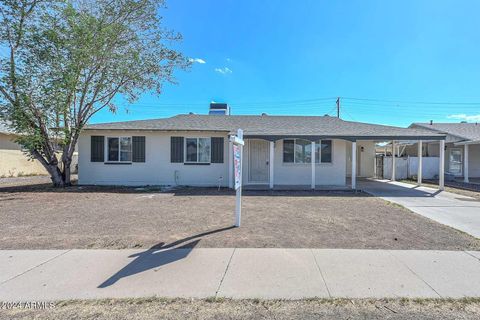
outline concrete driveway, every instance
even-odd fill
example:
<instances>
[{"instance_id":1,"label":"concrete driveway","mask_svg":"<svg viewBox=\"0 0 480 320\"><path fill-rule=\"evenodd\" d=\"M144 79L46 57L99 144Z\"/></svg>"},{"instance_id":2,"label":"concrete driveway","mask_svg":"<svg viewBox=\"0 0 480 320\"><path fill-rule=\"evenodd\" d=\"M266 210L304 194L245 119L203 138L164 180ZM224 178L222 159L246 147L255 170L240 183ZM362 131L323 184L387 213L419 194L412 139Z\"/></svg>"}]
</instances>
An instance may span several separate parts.
<instances>
[{"instance_id":1,"label":"concrete driveway","mask_svg":"<svg viewBox=\"0 0 480 320\"><path fill-rule=\"evenodd\" d=\"M391 182L387 180L364 180L359 182L358 186L361 190L386 200L403 206L418 214L467 233L477 238L480 238L480 201L473 198L426 187L420 187L410 184L398 182Z\"/></svg>"}]
</instances>

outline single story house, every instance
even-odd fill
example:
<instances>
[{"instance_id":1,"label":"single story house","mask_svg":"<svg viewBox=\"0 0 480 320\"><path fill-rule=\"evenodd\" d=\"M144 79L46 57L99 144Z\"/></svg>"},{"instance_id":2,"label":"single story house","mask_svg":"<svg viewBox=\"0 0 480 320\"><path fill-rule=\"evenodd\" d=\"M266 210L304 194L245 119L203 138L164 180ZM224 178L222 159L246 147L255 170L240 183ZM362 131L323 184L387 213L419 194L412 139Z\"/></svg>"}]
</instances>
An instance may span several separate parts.
<instances>
[{"instance_id":1,"label":"single story house","mask_svg":"<svg viewBox=\"0 0 480 320\"><path fill-rule=\"evenodd\" d=\"M25 175L45 175L47 173L43 166L37 161L30 160L24 153L21 146L15 142L18 136L16 133L9 129L8 125L4 122L0 122L0 177L13 177Z\"/></svg>"},{"instance_id":2,"label":"single story house","mask_svg":"<svg viewBox=\"0 0 480 320\"><path fill-rule=\"evenodd\" d=\"M380 141L413 140L444 141L445 135L421 129L397 127L346 121L331 116L214 115L185 114L161 119L105 123L88 125L79 138L79 184L114 185L172 185L233 187L233 158L232 145L228 138L240 128L244 130L243 185L270 188L289 186L304 186L310 188L333 186L346 187L350 180L352 188L356 188L356 177L373 177L375 173L375 143Z\"/></svg>"},{"instance_id":3,"label":"single story house","mask_svg":"<svg viewBox=\"0 0 480 320\"><path fill-rule=\"evenodd\" d=\"M446 134L445 148L444 149L446 156L444 160L445 171L456 177L463 178L464 182L469 182L469 178L480 178L480 124L463 122L459 123L431 123L413 123L408 127L414 129L427 130L433 133L441 133ZM438 157L440 153L439 141L429 141L423 143L422 153L424 157ZM405 148L401 149L403 154L409 156L418 156L418 145L414 140L409 143L405 143Z\"/></svg>"},{"instance_id":4,"label":"single story house","mask_svg":"<svg viewBox=\"0 0 480 320\"><path fill-rule=\"evenodd\" d=\"M7 122L0 121L0 177L11 177L37 175L48 175L47 171L39 161L29 158L23 150L21 145L16 142L19 135L10 129ZM78 153L76 150L73 155L71 172L75 174L78 161ZM57 157L61 158L61 152L58 151Z\"/></svg>"}]
</instances>

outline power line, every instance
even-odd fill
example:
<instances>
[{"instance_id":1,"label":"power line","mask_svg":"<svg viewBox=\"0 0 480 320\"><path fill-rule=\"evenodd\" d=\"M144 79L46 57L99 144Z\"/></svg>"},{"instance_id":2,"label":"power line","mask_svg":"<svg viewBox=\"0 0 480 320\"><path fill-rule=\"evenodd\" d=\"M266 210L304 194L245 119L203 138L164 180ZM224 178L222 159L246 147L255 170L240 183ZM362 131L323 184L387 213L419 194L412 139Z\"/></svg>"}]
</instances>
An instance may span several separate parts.
<instances>
[{"instance_id":1,"label":"power line","mask_svg":"<svg viewBox=\"0 0 480 320\"><path fill-rule=\"evenodd\" d=\"M364 98L342 97L342 99L354 100L363 101L382 102L393 103L399 103L416 104L437 105L480 105L480 102L438 102L416 101L410 101L392 100L376 99Z\"/></svg>"}]
</instances>

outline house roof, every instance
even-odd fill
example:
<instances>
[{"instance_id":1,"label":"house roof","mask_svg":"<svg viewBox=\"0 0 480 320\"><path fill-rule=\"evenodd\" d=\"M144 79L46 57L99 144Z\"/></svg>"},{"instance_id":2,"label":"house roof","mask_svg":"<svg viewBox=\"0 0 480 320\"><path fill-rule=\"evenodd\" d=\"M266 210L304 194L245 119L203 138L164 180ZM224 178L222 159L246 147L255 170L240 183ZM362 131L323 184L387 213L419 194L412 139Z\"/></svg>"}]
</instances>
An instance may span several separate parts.
<instances>
[{"instance_id":1,"label":"house roof","mask_svg":"<svg viewBox=\"0 0 480 320\"><path fill-rule=\"evenodd\" d=\"M459 138L459 140L480 141L480 124L474 123L432 123L434 124L426 123L414 123L409 127L413 127L420 128L430 130L436 132L441 132L449 134Z\"/></svg>"},{"instance_id":2,"label":"house roof","mask_svg":"<svg viewBox=\"0 0 480 320\"><path fill-rule=\"evenodd\" d=\"M190 114L186 115L179 115L169 118L146 120L106 123L88 125L85 130L127 130L170 131L219 131L233 133L239 128L244 129L244 137L257 137L272 140L290 137L321 138L330 137L350 140L361 139L377 140L384 139L423 139L440 140L444 139L445 135L425 130L380 125L357 122L345 121L335 117L325 116L276 116L264 115L260 116L252 115L201 115Z\"/></svg>"}]
</instances>

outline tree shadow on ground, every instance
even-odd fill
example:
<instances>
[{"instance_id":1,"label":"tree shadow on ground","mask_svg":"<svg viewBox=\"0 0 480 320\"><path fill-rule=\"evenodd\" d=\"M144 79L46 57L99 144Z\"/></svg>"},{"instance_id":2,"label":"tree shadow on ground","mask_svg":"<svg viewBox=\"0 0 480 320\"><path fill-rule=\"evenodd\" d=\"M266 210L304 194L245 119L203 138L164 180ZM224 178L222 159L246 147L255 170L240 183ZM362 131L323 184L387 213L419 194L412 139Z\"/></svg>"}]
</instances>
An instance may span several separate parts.
<instances>
[{"instance_id":1,"label":"tree shadow on ground","mask_svg":"<svg viewBox=\"0 0 480 320\"><path fill-rule=\"evenodd\" d=\"M105 288L111 286L121 279L127 277L152 269L158 268L165 265L178 261L187 257L190 253L198 244L201 240L202 237L213 234L233 229L236 226L230 226L194 235L166 244L162 242L155 245L145 251L128 256L131 258L136 258L97 287L99 288Z\"/></svg>"}]
</instances>

